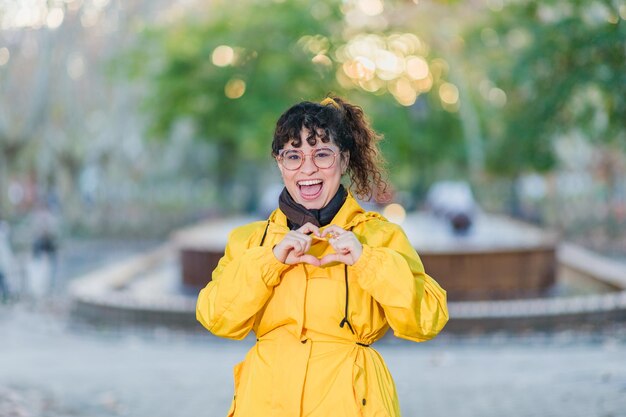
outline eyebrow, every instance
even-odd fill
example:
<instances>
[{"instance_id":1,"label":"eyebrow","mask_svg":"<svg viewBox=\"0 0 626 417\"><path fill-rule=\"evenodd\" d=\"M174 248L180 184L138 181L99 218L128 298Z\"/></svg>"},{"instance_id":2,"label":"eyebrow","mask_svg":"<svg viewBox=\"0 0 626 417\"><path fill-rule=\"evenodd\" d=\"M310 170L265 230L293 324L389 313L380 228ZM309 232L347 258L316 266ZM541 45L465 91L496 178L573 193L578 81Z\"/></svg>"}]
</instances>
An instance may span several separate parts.
<instances>
[{"instance_id":1,"label":"eyebrow","mask_svg":"<svg viewBox=\"0 0 626 417\"><path fill-rule=\"evenodd\" d=\"M326 149L331 149L332 151L332 146L335 146L339 152L341 150L337 145L325 144L327 146L323 146L318 148L316 147L312 147L313 150ZM301 150L301 147L303 146L297 147L293 146L295 147L290 148L282 147L284 148L280 150L282 151L289 150Z\"/></svg>"}]
</instances>

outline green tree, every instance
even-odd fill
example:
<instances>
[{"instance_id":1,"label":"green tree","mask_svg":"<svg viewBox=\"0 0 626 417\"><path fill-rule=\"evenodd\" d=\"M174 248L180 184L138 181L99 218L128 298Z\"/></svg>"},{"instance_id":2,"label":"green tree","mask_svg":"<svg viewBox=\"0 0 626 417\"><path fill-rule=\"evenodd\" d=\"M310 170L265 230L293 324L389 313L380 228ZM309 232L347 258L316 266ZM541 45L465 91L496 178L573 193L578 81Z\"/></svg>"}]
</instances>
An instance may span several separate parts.
<instances>
[{"instance_id":1,"label":"green tree","mask_svg":"<svg viewBox=\"0 0 626 417\"><path fill-rule=\"evenodd\" d=\"M211 173L217 178L222 195L230 195L232 181L245 160L247 165L258 163L260 156L267 158L271 136L277 117L293 103L303 99L322 98L326 92L339 90L334 76L333 65L328 55L332 47L332 39L341 19L337 4L330 2L321 2L313 6L306 1L272 2L247 1L235 4L223 2L213 5L210 18L187 18L170 25L147 31L139 51L133 51L133 59L139 74L148 76L147 106L151 136L169 138L182 120L192 126L194 138L215 144L216 161Z\"/></svg>"},{"instance_id":2,"label":"green tree","mask_svg":"<svg viewBox=\"0 0 626 417\"><path fill-rule=\"evenodd\" d=\"M440 178L465 177L468 171L467 157L463 141L464 135L458 113L443 110L436 94L424 94L419 97L415 103L409 106L399 105L391 95L362 97L369 114L373 115L375 128L385 135L381 146L388 163L389 174L395 186L412 194L413 198L420 200L424 197L430 184Z\"/></svg>"},{"instance_id":3,"label":"green tree","mask_svg":"<svg viewBox=\"0 0 626 417\"><path fill-rule=\"evenodd\" d=\"M526 0L506 3L505 7L491 12L477 27L468 38L467 59L474 63L473 68L485 67L486 71L477 73L474 85L481 86L476 96L482 110L482 120L490 140L488 146L488 166L494 172L513 177L528 169L547 171L555 166L554 139L577 131L595 143L612 144L624 149L626 144L626 56L624 52L624 41L626 37L626 6L623 2L607 0Z\"/></svg>"},{"instance_id":4,"label":"green tree","mask_svg":"<svg viewBox=\"0 0 626 417\"><path fill-rule=\"evenodd\" d=\"M260 169L268 160L270 136L279 115L295 102L306 99L321 99L327 92L334 92L362 105L376 128L388 139L382 143L390 166L391 180L419 195L445 164L444 172L462 171L467 162L462 150L463 134L457 113L441 104L439 89L447 77L446 63L430 52L427 43L407 30L395 31L392 25L384 30L352 26L347 16L355 6L350 2L325 0L313 3L301 1L267 2L248 0L237 4L220 2L212 6L209 17L198 15L146 30L143 40L128 55L138 80L146 80L146 107L151 136L166 139L175 137L181 126L190 127L192 138L211 144L217 157L206 173L214 177L226 202L231 201L231 186L236 178L245 184L250 202L256 201ZM411 60L421 66L422 78L414 76L408 64ZM375 63L382 55L387 61Z\"/></svg>"}]
</instances>

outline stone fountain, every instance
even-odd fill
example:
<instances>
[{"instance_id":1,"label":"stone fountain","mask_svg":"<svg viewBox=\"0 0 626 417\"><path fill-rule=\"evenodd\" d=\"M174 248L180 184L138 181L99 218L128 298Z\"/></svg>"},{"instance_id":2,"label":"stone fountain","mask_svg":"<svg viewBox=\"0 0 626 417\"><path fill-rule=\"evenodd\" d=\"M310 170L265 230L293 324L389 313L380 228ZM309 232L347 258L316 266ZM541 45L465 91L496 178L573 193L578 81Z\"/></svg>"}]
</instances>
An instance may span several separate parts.
<instances>
[{"instance_id":1,"label":"stone fountain","mask_svg":"<svg viewBox=\"0 0 626 417\"><path fill-rule=\"evenodd\" d=\"M445 331L457 333L496 331L534 331L604 326L614 323L626 322L626 264L606 259L583 249L564 244L557 244L555 237L536 228L503 217L481 214L475 215L471 231L460 236L449 233L449 225L428 213L409 213L402 222L403 229L423 260L427 271L447 290L451 319ZM152 251L95 271L73 282L69 289L73 302L73 316L82 322L119 326L133 325L183 328L201 330L195 319L196 293L211 279L211 272L223 253L228 234L234 227L256 220L252 218L234 217L208 221L175 232L167 243ZM575 294L564 292L558 283L565 277L582 277L595 283L593 290Z\"/></svg>"},{"instance_id":2,"label":"stone fountain","mask_svg":"<svg viewBox=\"0 0 626 417\"><path fill-rule=\"evenodd\" d=\"M427 272L437 280L448 292L448 299L452 301L510 299L536 297L546 294L555 283L556 267L556 238L536 228L501 217L480 215L476 216L471 231L461 236L450 233L445 221L427 213L419 212L407 215L401 225L423 261ZM210 281L210 274L223 254L228 234L233 228L252 219L232 219L209 222L177 232L174 236L174 242L179 249L182 285L188 292L196 292Z\"/></svg>"}]
</instances>

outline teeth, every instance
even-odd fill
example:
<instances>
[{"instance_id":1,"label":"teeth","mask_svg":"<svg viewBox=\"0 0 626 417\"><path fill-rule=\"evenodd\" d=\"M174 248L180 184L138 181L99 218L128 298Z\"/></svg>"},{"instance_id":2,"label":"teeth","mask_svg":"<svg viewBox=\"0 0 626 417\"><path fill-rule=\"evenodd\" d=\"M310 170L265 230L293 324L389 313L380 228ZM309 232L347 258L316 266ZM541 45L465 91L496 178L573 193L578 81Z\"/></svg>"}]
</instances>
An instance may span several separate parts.
<instances>
[{"instance_id":1,"label":"teeth","mask_svg":"<svg viewBox=\"0 0 626 417\"><path fill-rule=\"evenodd\" d=\"M311 180L299 181L298 184L300 186L308 186L317 184L322 183L322 180L318 180Z\"/></svg>"}]
</instances>

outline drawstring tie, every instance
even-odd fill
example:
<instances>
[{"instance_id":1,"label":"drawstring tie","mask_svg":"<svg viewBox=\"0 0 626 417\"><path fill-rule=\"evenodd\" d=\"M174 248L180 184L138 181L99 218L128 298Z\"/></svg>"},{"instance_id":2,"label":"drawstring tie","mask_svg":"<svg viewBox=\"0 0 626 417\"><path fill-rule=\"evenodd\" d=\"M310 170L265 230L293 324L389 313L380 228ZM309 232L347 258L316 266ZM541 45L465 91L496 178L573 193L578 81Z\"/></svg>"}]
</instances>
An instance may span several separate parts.
<instances>
[{"instance_id":1,"label":"drawstring tie","mask_svg":"<svg viewBox=\"0 0 626 417\"><path fill-rule=\"evenodd\" d=\"M342 329L346 323L348 327L352 334L355 334L353 328L348 319L349 292L348 279L348 265L344 263L344 268L345 290L345 301L344 316L339 325Z\"/></svg>"},{"instance_id":2,"label":"drawstring tie","mask_svg":"<svg viewBox=\"0 0 626 417\"><path fill-rule=\"evenodd\" d=\"M263 246L268 230L270 223L270 219L268 219L267 222L263 235L261 239L260 245L258 246Z\"/></svg>"}]
</instances>

